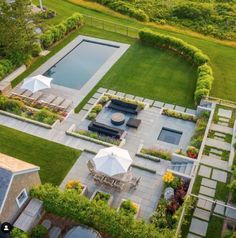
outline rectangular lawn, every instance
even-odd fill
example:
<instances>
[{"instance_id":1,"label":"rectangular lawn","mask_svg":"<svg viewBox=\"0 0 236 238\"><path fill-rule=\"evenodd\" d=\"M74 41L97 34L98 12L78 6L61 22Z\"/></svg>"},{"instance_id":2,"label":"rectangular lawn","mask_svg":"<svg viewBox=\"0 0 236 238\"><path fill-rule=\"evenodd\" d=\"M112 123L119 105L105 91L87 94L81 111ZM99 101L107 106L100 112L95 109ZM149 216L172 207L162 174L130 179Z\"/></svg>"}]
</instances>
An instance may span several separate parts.
<instances>
[{"instance_id":1,"label":"rectangular lawn","mask_svg":"<svg viewBox=\"0 0 236 238\"><path fill-rule=\"evenodd\" d=\"M72 166L80 155L81 152L75 149L56 143L46 140L12 129L5 127L0 125L0 152L14 157L21 160L34 164L40 167L40 176L42 183L51 183L55 185L59 185L62 181Z\"/></svg>"}]
</instances>

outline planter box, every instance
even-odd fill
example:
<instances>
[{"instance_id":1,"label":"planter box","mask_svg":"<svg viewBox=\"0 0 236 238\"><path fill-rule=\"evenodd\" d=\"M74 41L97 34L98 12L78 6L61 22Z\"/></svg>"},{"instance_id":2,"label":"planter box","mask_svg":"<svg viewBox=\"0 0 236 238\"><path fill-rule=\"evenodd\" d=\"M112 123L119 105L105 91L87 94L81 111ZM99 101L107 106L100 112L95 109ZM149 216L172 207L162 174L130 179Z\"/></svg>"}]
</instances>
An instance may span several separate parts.
<instances>
[{"instance_id":1,"label":"planter box","mask_svg":"<svg viewBox=\"0 0 236 238\"><path fill-rule=\"evenodd\" d=\"M132 201L132 203L136 206L137 210L136 215L135 213L134 217L136 220L138 216L140 211L140 205ZM121 211L120 210L121 205L123 202L129 200L127 199L122 199L117 209L117 212Z\"/></svg>"},{"instance_id":2,"label":"planter box","mask_svg":"<svg viewBox=\"0 0 236 238\"><path fill-rule=\"evenodd\" d=\"M56 120L54 123L54 124L51 125L36 121L37 120L34 120L27 118L17 115L16 115L12 113L1 110L0 109L0 114L11 117L15 119L17 119L25 122L29 122L29 123L37 125L48 129L52 129L59 121L60 120Z\"/></svg>"},{"instance_id":3,"label":"planter box","mask_svg":"<svg viewBox=\"0 0 236 238\"><path fill-rule=\"evenodd\" d=\"M98 192L100 192L105 193L110 195L110 197L108 201L107 202L107 203L110 207L113 200L113 198L112 194L108 193L98 189L96 189L92 195L90 199L91 202L95 197Z\"/></svg>"}]
</instances>

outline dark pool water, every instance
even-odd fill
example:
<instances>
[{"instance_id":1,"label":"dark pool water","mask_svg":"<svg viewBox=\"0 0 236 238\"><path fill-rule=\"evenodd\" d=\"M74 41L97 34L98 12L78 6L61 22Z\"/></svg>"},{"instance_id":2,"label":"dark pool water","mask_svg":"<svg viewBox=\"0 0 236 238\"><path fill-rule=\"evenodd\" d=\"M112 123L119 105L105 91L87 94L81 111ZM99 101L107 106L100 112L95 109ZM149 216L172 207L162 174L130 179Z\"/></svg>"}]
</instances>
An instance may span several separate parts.
<instances>
[{"instance_id":1,"label":"dark pool water","mask_svg":"<svg viewBox=\"0 0 236 238\"><path fill-rule=\"evenodd\" d=\"M158 137L158 141L159 140L169 143L177 145L179 144L182 134L182 132L163 127Z\"/></svg>"},{"instance_id":2,"label":"dark pool water","mask_svg":"<svg viewBox=\"0 0 236 238\"><path fill-rule=\"evenodd\" d=\"M81 226L78 226L73 228L66 234L65 238L102 238L99 234L99 233L94 230L90 228Z\"/></svg>"},{"instance_id":3,"label":"dark pool water","mask_svg":"<svg viewBox=\"0 0 236 238\"><path fill-rule=\"evenodd\" d=\"M59 61L51 68L43 74L46 76L54 78L53 79L52 83L66 87L77 89L81 89L83 85L87 82L112 55L116 51L118 47L113 46L84 40L69 53Z\"/></svg>"}]
</instances>

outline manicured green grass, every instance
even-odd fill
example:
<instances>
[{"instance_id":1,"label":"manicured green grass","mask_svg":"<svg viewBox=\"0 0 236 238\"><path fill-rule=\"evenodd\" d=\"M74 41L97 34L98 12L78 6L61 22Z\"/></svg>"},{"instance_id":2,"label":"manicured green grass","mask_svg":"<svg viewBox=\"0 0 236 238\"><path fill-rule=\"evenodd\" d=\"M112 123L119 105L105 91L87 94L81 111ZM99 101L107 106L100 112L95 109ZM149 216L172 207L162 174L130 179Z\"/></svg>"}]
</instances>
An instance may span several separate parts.
<instances>
[{"instance_id":1,"label":"manicured green grass","mask_svg":"<svg viewBox=\"0 0 236 238\"><path fill-rule=\"evenodd\" d=\"M212 148L223 152L222 153L221 159L225 161L228 161L229 159L230 151L223 150L216 147L209 146L205 145L204 150L203 154L204 152L204 154L209 156L210 153L218 155L218 154L214 152L210 152L210 151Z\"/></svg>"},{"instance_id":2,"label":"manicured green grass","mask_svg":"<svg viewBox=\"0 0 236 238\"><path fill-rule=\"evenodd\" d=\"M207 235L206 233L206 238L221 238L221 234L223 226L224 220L221 218L215 216L211 216L208 226Z\"/></svg>"},{"instance_id":3,"label":"manicured green grass","mask_svg":"<svg viewBox=\"0 0 236 238\"><path fill-rule=\"evenodd\" d=\"M158 28L153 26L148 26L152 29L165 34L169 34L175 36L184 40L194 45L202 50L209 55L214 73L215 79L211 93L211 95L217 97L231 100L236 101L236 96L235 92L236 86L236 82L235 78L236 72L236 67L234 67L236 64L236 47L224 45L214 40L205 38L205 39L194 36L187 33L179 32L175 32L171 30ZM44 4L49 7L57 11L58 16L50 22L51 24L56 23L66 17L70 16L73 12L78 11L84 14L90 15L129 26L137 27L138 28L142 28L147 26L135 20L127 18L120 18L116 15L107 13L99 12L99 10L93 10L76 5L63 0L60 1L60 5L57 0L44 0ZM170 65L170 70L173 69Z\"/></svg>"},{"instance_id":4,"label":"manicured green grass","mask_svg":"<svg viewBox=\"0 0 236 238\"><path fill-rule=\"evenodd\" d=\"M56 185L60 184L76 160L80 155L80 151L73 149L69 147L46 140L12 129L5 127L0 125L0 152L12 156L16 158L36 165L40 167L40 176L42 183L51 183Z\"/></svg>"},{"instance_id":5,"label":"manicured green grass","mask_svg":"<svg viewBox=\"0 0 236 238\"><path fill-rule=\"evenodd\" d=\"M191 193L197 195L198 195L200 189L202 178L202 176L197 175L195 179L193 187Z\"/></svg>"},{"instance_id":6,"label":"manicured green grass","mask_svg":"<svg viewBox=\"0 0 236 238\"><path fill-rule=\"evenodd\" d=\"M219 136L223 139L224 139L225 142L230 143L231 143L232 139L232 135L231 134L223 133L222 132L220 133L225 135ZM217 134L217 131L210 130L208 134L208 138L214 139L215 135L216 132Z\"/></svg>"},{"instance_id":7,"label":"manicured green grass","mask_svg":"<svg viewBox=\"0 0 236 238\"><path fill-rule=\"evenodd\" d=\"M229 190L227 186L227 183L217 182L217 184L215 198L217 200L228 202L229 192Z\"/></svg>"}]
</instances>

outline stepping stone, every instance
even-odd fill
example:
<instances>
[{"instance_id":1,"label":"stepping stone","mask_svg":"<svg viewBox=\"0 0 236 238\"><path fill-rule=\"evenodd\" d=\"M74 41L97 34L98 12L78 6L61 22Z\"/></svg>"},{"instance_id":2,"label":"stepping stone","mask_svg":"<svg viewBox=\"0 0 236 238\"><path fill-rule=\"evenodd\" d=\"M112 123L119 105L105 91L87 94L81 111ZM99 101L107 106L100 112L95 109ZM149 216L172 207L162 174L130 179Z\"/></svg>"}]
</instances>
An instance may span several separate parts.
<instances>
[{"instance_id":1,"label":"stepping stone","mask_svg":"<svg viewBox=\"0 0 236 238\"><path fill-rule=\"evenodd\" d=\"M154 100L148 99L144 99L144 103L146 103L150 105L151 107L154 102Z\"/></svg>"},{"instance_id":2,"label":"stepping stone","mask_svg":"<svg viewBox=\"0 0 236 238\"><path fill-rule=\"evenodd\" d=\"M222 155L223 151L212 148L211 147L210 152L215 153L221 155Z\"/></svg>"},{"instance_id":3,"label":"stepping stone","mask_svg":"<svg viewBox=\"0 0 236 238\"><path fill-rule=\"evenodd\" d=\"M177 106L175 106L175 110L176 110L180 112L185 112L185 107Z\"/></svg>"},{"instance_id":4,"label":"stepping stone","mask_svg":"<svg viewBox=\"0 0 236 238\"><path fill-rule=\"evenodd\" d=\"M210 212L199 208L195 208L195 210L193 216L204 220L207 221L209 221L210 217L211 212L210 214Z\"/></svg>"},{"instance_id":5,"label":"stepping stone","mask_svg":"<svg viewBox=\"0 0 236 238\"><path fill-rule=\"evenodd\" d=\"M224 215L225 211L225 205L224 207L225 203L226 202L220 201L217 200L218 205L217 203L214 210L215 213L222 215Z\"/></svg>"},{"instance_id":6,"label":"stepping stone","mask_svg":"<svg viewBox=\"0 0 236 238\"><path fill-rule=\"evenodd\" d=\"M215 136L223 137L227 136L223 133L217 132L213 133L215 134Z\"/></svg>"},{"instance_id":7,"label":"stepping stone","mask_svg":"<svg viewBox=\"0 0 236 238\"><path fill-rule=\"evenodd\" d=\"M115 95L116 91L112 90L108 90L107 94L108 93L112 95Z\"/></svg>"},{"instance_id":8,"label":"stepping stone","mask_svg":"<svg viewBox=\"0 0 236 238\"><path fill-rule=\"evenodd\" d=\"M200 193L204 195L206 195L210 197L214 197L215 195L215 189L209 188L204 186L200 186L199 194Z\"/></svg>"},{"instance_id":9,"label":"stepping stone","mask_svg":"<svg viewBox=\"0 0 236 238\"><path fill-rule=\"evenodd\" d=\"M88 104L86 104L83 108L83 110L85 110L89 111L92 107L94 105Z\"/></svg>"},{"instance_id":10,"label":"stepping stone","mask_svg":"<svg viewBox=\"0 0 236 238\"><path fill-rule=\"evenodd\" d=\"M143 99L145 98L141 97L136 96L135 99L137 101L143 101Z\"/></svg>"},{"instance_id":11,"label":"stepping stone","mask_svg":"<svg viewBox=\"0 0 236 238\"><path fill-rule=\"evenodd\" d=\"M213 169L212 175L212 179L213 179L220 182L226 183L227 179L227 172L222 171L217 169Z\"/></svg>"},{"instance_id":12,"label":"stepping stone","mask_svg":"<svg viewBox=\"0 0 236 238\"><path fill-rule=\"evenodd\" d=\"M228 123L224 122L220 122L219 120L218 124L224 126L228 127Z\"/></svg>"},{"instance_id":13,"label":"stepping stone","mask_svg":"<svg viewBox=\"0 0 236 238\"><path fill-rule=\"evenodd\" d=\"M164 103L159 101L155 101L153 105L154 107L161 108L164 106Z\"/></svg>"},{"instance_id":14,"label":"stepping stone","mask_svg":"<svg viewBox=\"0 0 236 238\"><path fill-rule=\"evenodd\" d=\"M93 96L93 98L97 98L96 99L100 98L102 94L100 93L95 93Z\"/></svg>"},{"instance_id":15,"label":"stepping stone","mask_svg":"<svg viewBox=\"0 0 236 238\"><path fill-rule=\"evenodd\" d=\"M212 169L212 168L202 165L201 165L199 170L198 175L205 177L210 178L211 173Z\"/></svg>"},{"instance_id":16,"label":"stepping stone","mask_svg":"<svg viewBox=\"0 0 236 238\"><path fill-rule=\"evenodd\" d=\"M97 92L102 93L103 93L107 92L107 89L105 88L99 88L97 91Z\"/></svg>"},{"instance_id":17,"label":"stepping stone","mask_svg":"<svg viewBox=\"0 0 236 238\"><path fill-rule=\"evenodd\" d=\"M210 211L211 211L213 203L209 201L207 201L209 200L212 200L212 198L202 195L200 195L200 199L199 197L197 204L197 207ZM209 199L207 200L206 199L207 199Z\"/></svg>"},{"instance_id":18,"label":"stepping stone","mask_svg":"<svg viewBox=\"0 0 236 238\"><path fill-rule=\"evenodd\" d=\"M195 235L191 233L188 233L188 234L187 238L202 238L199 236Z\"/></svg>"},{"instance_id":19,"label":"stepping stone","mask_svg":"<svg viewBox=\"0 0 236 238\"><path fill-rule=\"evenodd\" d=\"M236 208L235 205L234 205L230 203L227 204L227 205L232 207L235 208L235 209L230 208L226 208L225 215L226 217L230 217L231 218L236 219L236 212Z\"/></svg>"},{"instance_id":20,"label":"stepping stone","mask_svg":"<svg viewBox=\"0 0 236 238\"><path fill-rule=\"evenodd\" d=\"M216 159L221 159L222 156L210 153L209 152L209 156Z\"/></svg>"},{"instance_id":21,"label":"stepping stone","mask_svg":"<svg viewBox=\"0 0 236 238\"><path fill-rule=\"evenodd\" d=\"M201 185L203 185L207 187L214 188L216 188L217 184L217 182L213 180L205 178L202 178Z\"/></svg>"},{"instance_id":22,"label":"stepping stone","mask_svg":"<svg viewBox=\"0 0 236 238\"><path fill-rule=\"evenodd\" d=\"M224 138L216 136L214 136L214 139L224 142L226 140Z\"/></svg>"},{"instance_id":23,"label":"stepping stone","mask_svg":"<svg viewBox=\"0 0 236 238\"><path fill-rule=\"evenodd\" d=\"M125 93L121 92L117 92L116 95L120 97L124 97L125 95Z\"/></svg>"},{"instance_id":24,"label":"stepping stone","mask_svg":"<svg viewBox=\"0 0 236 238\"><path fill-rule=\"evenodd\" d=\"M128 94L127 93L125 97L129 99L134 99L134 95Z\"/></svg>"},{"instance_id":25,"label":"stepping stone","mask_svg":"<svg viewBox=\"0 0 236 238\"><path fill-rule=\"evenodd\" d=\"M229 120L228 118L221 118L223 117L219 118L219 121L223 122L227 122L228 124Z\"/></svg>"},{"instance_id":26,"label":"stepping stone","mask_svg":"<svg viewBox=\"0 0 236 238\"><path fill-rule=\"evenodd\" d=\"M51 221L46 219L46 220L43 221L41 225L44 226L48 231L51 227L52 223Z\"/></svg>"},{"instance_id":27,"label":"stepping stone","mask_svg":"<svg viewBox=\"0 0 236 238\"><path fill-rule=\"evenodd\" d=\"M167 102L164 106L165 108L170 109L174 109L175 106L172 104L168 104Z\"/></svg>"},{"instance_id":28,"label":"stepping stone","mask_svg":"<svg viewBox=\"0 0 236 238\"><path fill-rule=\"evenodd\" d=\"M196 110L190 109L189 110L187 107L186 112L190 114L196 115Z\"/></svg>"},{"instance_id":29,"label":"stepping stone","mask_svg":"<svg viewBox=\"0 0 236 238\"><path fill-rule=\"evenodd\" d=\"M208 226L208 222L204 221L194 218L192 218L192 220L189 231L196 234L201 236L205 236L207 231Z\"/></svg>"},{"instance_id":30,"label":"stepping stone","mask_svg":"<svg viewBox=\"0 0 236 238\"><path fill-rule=\"evenodd\" d=\"M93 98L90 98L89 102L88 100L88 104L90 104L94 105L96 103L97 99Z\"/></svg>"},{"instance_id":31,"label":"stepping stone","mask_svg":"<svg viewBox=\"0 0 236 238\"><path fill-rule=\"evenodd\" d=\"M232 116L232 111L231 110L227 110L225 109L219 108L218 112L218 116L220 116L225 117L230 119Z\"/></svg>"}]
</instances>

